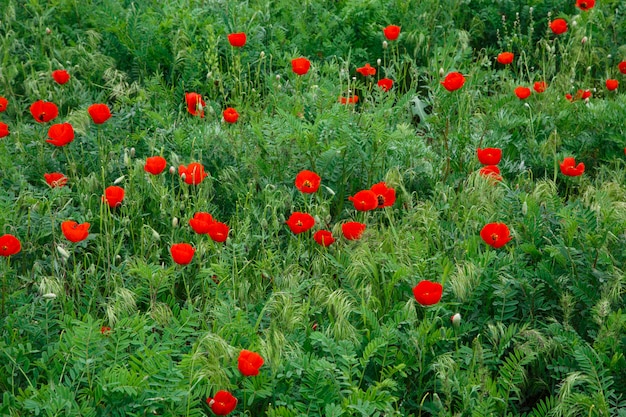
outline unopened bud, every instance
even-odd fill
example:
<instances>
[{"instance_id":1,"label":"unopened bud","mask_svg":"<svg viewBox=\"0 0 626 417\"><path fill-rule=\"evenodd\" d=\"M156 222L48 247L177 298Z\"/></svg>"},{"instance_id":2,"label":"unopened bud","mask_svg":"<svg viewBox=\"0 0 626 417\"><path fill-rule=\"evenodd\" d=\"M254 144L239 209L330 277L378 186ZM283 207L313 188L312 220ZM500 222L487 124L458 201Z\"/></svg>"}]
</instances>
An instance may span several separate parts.
<instances>
[{"instance_id":1,"label":"unopened bud","mask_svg":"<svg viewBox=\"0 0 626 417\"><path fill-rule=\"evenodd\" d=\"M265 52L263 51L260 52L260 57L261 59L265 58Z\"/></svg>"},{"instance_id":2,"label":"unopened bud","mask_svg":"<svg viewBox=\"0 0 626 417\"><path fill-rule=\"evenodd\" d=\"M56 248L58 253L60 254L64 261L66 261L68 258L69 260L70 254L61 246L57 245L57 247Z\"/></svg>"},{"instance_id":3,"label":"unopened bud","mask_svg":"<svg viewBox=\"0 0 626 417\"><path fill-rule=\"evenodd\" d=\"M588 41L588 40L587 36L585 36L581 39L581 43L584 44Z\"/></svg>"},{"instance_id":4,"label":"unopened bud","mask_svg":"<svg viewBox=\"0 0 626 417\"><path fill-rule=\"evenodd\" d=\"M123 175L119 177L114 181L114 185L120 184L120 183L124 181L125 177L124 175Z\"/></svg>"},{"instance_id":5,"label":"unopened bud","mask_svg":"<svg viewBox=\"0 0 626 417\"><path fill-rule=\"evenodd\" d=\"M611 53L610 55L609 53L607 56L607 59L611 59L612 57Z\"/></svg>"},{"instance_id":6,"label":"unopened bud","mask_svg":"<svg viewBox=\"0 0 626 417\"><path fill-rule=\"evenodd\" d=\"M439 70L439 76L442 77L444 76L445 72L443 68L441 67Z\"/></svg>"},{"instance_id":7,"label":"unopened bud","mask_svg":"<svg viewBox=\"0 0 626 417\"><path fill-rule=\"evenodd\" d=\"M176 170L174 166L170 166L169 171L170 174L173 175L175 174Z\"/></svg>"},{"instance_id":8,"label":"unopened bud","mask_svg":"<svg viewBox=\"0 0 626 417\"><path fill-rule=\"evenodd\" d=\"M130 150L130 157L133 158L134 158L136 153L136 150L133 146Z\"/></svg>"},{"instance_id":9,"label":"unopened bud","mask_svg":"<svg viewBox=\"0 0 626 417\"><path fill-rule=\"evenodd\" d=\"M528 206L526 201L524 201L522 205L522 209L521 210L523 215L526 216L528 210Z\"/></svg>"},{"instance_id":10,"label":"unopened bud","mask_svg":"<svg viewBox=\"0 0 626 417\"><path fill-rule=\"evenodd\" d=\"M587 72L590 72L591 70L591 66L588 66L586 69Z\"/></svg>"},{"instance_id":11,"label":"unopened bud","mask_svg":"<svg viewBox=\"0 0 626 417\"><path fill-rule=\"evenodd\" d=\"M459 327L461 323L461 317L460 313L456 313L451 317L451 321L454 327Z\"/></svg>"},{"instance_id":12,"label":"unopened bud","mask_svg":"<svg viewBox=\"0 0 626 417\"><path fill-rule=\"evenodd\" d=\"M380 59L376 59L378 60L376 61L378 66L380 66L382 62L383 61L379 58Z\"/></svg>"},{"instance_id":13,"label":"unopened bud","mask_svg":"<svg viewBox=\"0 0 626 417\"><path fill-rule=\"evenodd\" d=\"M276 74L276 80L279 81L281 77L280 74Z\"/></svg>"},{"instance_id":14,"label":"unopened bud","mask_svg":"<svg viewBox=\"0 0 626 417\"><path fill-rule=\"evenodd\" d=\"M152 236L154 240L160 240L160 236L158 232L156 230L152 229Z\"/></svg>"},{"instance_id":15,"label":"unopened bud","mask_svg":"<svg viewBox=\"0 0 626 417\"><path fill-rule=\"evenodd\" d=\"M48 35L52 34L51 33L51 29L47 27L46 26L45 33Z\"/></svg>"},{"instance_id":16,"label":"unopened bud","mask_svg":"<svg viewBox=\"0 0 626 417\"><path fill-rule=\"evenodd\" d=\"M181 178L184 182L186 179L186 175L184 172L181 176Z\"/></svg>"},{"instance_id":17,"label":"unopened bud","mask_svg":"<svg viewBox=\"0 0 626 417\"><path fill-rule=\"evenodd\" d=\"M54 293L45 293L47 294L43 294L42 297L46 299L54 299L58 296Z\"/></svg>"},{"instance_id":18,"label":"unopened bud","mask_svg":"<svg viewBox=\"0 0 626 417\"><path fill-rule=\"evenodd\" d=\"M574 19L571 23L572 26L577 26L577 21L575 20Z\"/></svg>"},{"instance_id":19,"label":"unopened bud","mask_svg":"<svg viewBox=\"0 0 626 417\"><path fill-rule=\"evenodd\" d=\"M383 41L382 45L383 49L387 49L388 47L388 43L387 41Z\"/></svg>"},{"instance_id":20,"label":"unopened bud","mask_svg":"<svg viewBox=\"0 0 626 417\"><path fill-rule=\"evenodd\" d=\"M172 220L172 227L174 227L174 228L178 226L179 221L177 217L173 217Z\"/></svg>"}]
</instances>

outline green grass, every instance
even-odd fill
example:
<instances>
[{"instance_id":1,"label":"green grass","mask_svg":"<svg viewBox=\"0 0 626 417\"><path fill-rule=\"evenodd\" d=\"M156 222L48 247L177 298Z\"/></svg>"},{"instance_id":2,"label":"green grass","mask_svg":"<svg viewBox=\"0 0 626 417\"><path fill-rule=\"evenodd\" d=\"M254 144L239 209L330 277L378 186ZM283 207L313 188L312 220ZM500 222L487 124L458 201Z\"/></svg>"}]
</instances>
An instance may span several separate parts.
<instances>
[{"instance_id":1,"label":"green grass","mask_svg":"<svg viewBox=\"0 0 626 417\"><path fill-rule=\"evenodd\" d=\"M626 8L618 1L602 1L583 13L570 1L343 1L267 2L0 0L0 95L10 102L0 121L9 125L10 135L0 139L0 235L11 234L21 240L21 252L0 259L3 307L0 336L0 416L212 416L206 399L225 389L239 400L232 416L626 416L626 281L624 277L626 254L626 96L618 63L626 59ZM358 213L348 197L383 181L396 190L394 206ZM188 222L196 212L207 212L231 228L225 244L194 233ZM476 148L501 147L501 182L481 177ZM435 306L422 307L411 291L423 279L443 284L443 296ZM479 234L484 225L505 222L513 239L498 250L485 244ZM61 149L45 142L50 124L64 122L74 126L75 140ZM244 377L236 367L241 349L257 352L266 360L258 376ZM57 120L36 124L28 109L37 100L53 101L60 108ZM91 223L88 239L74 244L63 237L60 224L67 220ZM316 194L302 194L293 183L303 169L315 171L323 180ZM293 212L309 212L317 221L313 229L295 236L285 222ZM209 175L199 185L188 185L178 174L178 167L199 161ZM196 250L190 265L177 265L170 254L171 244L190 243ZM114 209L101 202L104 189L114 183L126 189L122 205ZM103 124L95 126L86 110L92 103L107 103L114 116ZM206 102L204 119L188 113L184 93L197 91ZM582 177L563 176L558 165L570 155L586 165ZM351 220L368 225L360 240L345 240L340 226ZM164 172L154 177L143 170L146 157L157 155L168 160ZM548 89L520 101L512 91L545 79ZM449 93L440 83L453 70L466 76L463 88ZM291 71L291 59L303 56L312 61L310 72L300 77ZM43 173L63 172L69 180L64 188L49 188ZM550 18L565 17L570 30L557 37L549 31ZM330 230L337 241L326 248L314 243L314 231ZM244 48L231 48L225 35L243 31L248 35ZM382 29L392 23L402 27L398 41L385 41ZM54 69L67 69L72 79L58 86L50 76ZM241 117L232 125L221 120L225 108L235 107ZM504 50L516 54L511 66L498 65L495 57ZM378 70L371 80L355 72L367 62ZM375 84L382 77L394 79L394 88L384 93ZM590 100L565 100L580 89L592 91ZM623 84L613 92L604 87L609 77ZM339 97L359 96L355 105L340 105ZM450 319L457 312L463 317L458 327Z\"/></svg>"}]
</instances>

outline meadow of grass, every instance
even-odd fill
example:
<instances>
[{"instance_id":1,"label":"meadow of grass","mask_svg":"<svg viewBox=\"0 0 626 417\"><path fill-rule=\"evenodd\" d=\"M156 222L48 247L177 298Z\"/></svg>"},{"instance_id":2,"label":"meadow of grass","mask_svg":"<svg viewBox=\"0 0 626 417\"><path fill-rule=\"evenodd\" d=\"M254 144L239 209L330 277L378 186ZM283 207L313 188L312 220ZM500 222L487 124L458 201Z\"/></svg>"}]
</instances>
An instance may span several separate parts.
<instances>
[{"instance_id":1,"label":"meadow of grass","mask_svg":"<svg viewBox=\"0 0 626 417\"><path fill-rule=\"evenodd\" d=\"M0 415L5 416L342 416L626 416L626 154L626 5L622 1L352 0L325 1L111 0L0 0L0 98L0 191L0 271L2 294L0 333ZM477 149L501 149L498 174L485 174ZM166 160L164 168L145 164L156 155ZM399 37L382 31L390 25L400 26ZM377 84L382 78L394 81L388 91ZM321 177L300 181L306 169ZM366 225L362 235L354 235L355 222ZM377 185L387 192L361 192ZM456 85L446 76L461 73ZM49 179L58 172L67 180Z\"/></svg>"}]
</instances>

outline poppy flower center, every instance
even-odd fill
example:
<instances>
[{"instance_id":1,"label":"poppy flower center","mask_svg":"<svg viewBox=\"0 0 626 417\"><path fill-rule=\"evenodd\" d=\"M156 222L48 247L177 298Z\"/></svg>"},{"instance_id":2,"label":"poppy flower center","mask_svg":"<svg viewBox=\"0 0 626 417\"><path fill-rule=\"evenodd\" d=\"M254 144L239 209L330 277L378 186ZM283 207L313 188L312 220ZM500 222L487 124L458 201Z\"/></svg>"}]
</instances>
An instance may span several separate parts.
<instances>
[{"instance_id":1,"label":"poppy flower center","mask_svg":"<svg viewBox=\"0 0 626 417\"><path fill-rule=\"evenodd\" d=\"M8 250L8 246L3 246L1 247L2 251L7 251Z\"/></svg>"},{"instance_id":2,"label":"poppy flower center","mask_svg":"<svg viewBox=\"0 0 626 417\"><path fill-rule=\"evenodd\" d=\"M302 221L298 220L297 222L296 220L296 225L300 227L304 226L303 225Z\"/></svg>"},{"instance_id":3,"label":"poppy flower center","mask_svg":"<svg viewBox=\"0 0 626 417\"><path fill-rule=\"evenodd\" d=\"M307 188L311 188L312 186L311 182L309 180L305 180L303 183L303 186Z\"/></svg>"},{"instance_id":4,"label":"poppy flower center","mask_svg":"<svg viewBox=\"0 0 626 417\"><path fill-rule=\"evenodd\" d=\"M38 116L40 117L38 117L40 121L44 121L45 115L47 113L43 112Z\"/></svg>"},{"instance_id":5,"label":"poppy flower center","mask_svg":"<svg viewBox=\"0 0 626 417\"><path fill-rule=\"evenodd\" d=\"M385 200L384 196L379 194L380 195L377 195L378 206L384 206Z\"/></svg>"},{"instance_id":6,"label":"poppy flower center","mask_svg":"<svg viewBox=\"0 0 626 417\"><path fill-rule=\"evenodd\" d=\"M496 233L492 233L491 236L491 238L494 242L498 240L499 236Z\"/></svg>"}]
</instances>

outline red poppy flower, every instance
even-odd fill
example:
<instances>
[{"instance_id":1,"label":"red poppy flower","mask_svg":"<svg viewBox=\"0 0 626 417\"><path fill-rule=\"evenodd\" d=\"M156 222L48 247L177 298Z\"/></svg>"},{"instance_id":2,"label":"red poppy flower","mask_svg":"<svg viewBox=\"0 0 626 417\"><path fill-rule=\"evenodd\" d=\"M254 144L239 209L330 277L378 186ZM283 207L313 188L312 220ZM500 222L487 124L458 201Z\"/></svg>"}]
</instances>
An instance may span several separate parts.
<instances>
[{"instance_id":1,"label":"red poppy flower","mask_svg":"<svg viewBox=\"0 0 626 417\"><path fill-rule=\"evenodd\" d=\"M0 95L0 113L6 111L6 110L8 106L8 101L5 97L1 97Z\"/></svg>"},{"instance_id":2,"label":"red poppy flower","mask_svg":"<svg viewBox=\"0 0 626 417\"><path fill-rule=\"evenodd\" d=\"M67 182L67 178L61 173L45 173L44 176L46 183L52 188L65 186Z\"/></svg>"},{"instance_id":3,"label":"red poppy flower","mask_svg":"<svg viewBox=\"0 0 626 417\"><path fill-rule=\"evenodd\" d=\"M2 122L0 122L0 138L3 138L9 135L10 133L8 127L8 125Z\"/></svg>"},{"instance_id":4,"label":"red poppy flower","mask_svg":"<svg viewBox=\"0 0 626 417\"><path fill-rule=\"evenodd\" d=\"M86 222L81 224L79 224L75 221L68 220L61 223L61 228L63 233L66 238L72 242L76 243L88 238L90 223Z\"/></svg>"},{"instance_id":5,"label":"red poppy flower","mask_svg":"<svg viewBox=\"0 0 626 417\"><path fill-rule=\"evenodd\" d=\"M363 67L357 68L357 70L355 70L364 76L371 76L376 74L376 69L372 67L371 67L369 63L365 63L367 64Z\"/></svg>"},{"instance_id":6,"label":"red poppy flower","mask_svg":"<svg viewBox=\"0 0 626 417\"><path fill-rule=\"evenodd\" d=\"M56 82L61 85L65 84L69 81L70 77L69 73L65 70L56 70L52 72L52 76L55 82Z\"/></svg>"},{"instance_id":7,"label":"red poppy flower","mask_svg":"<svg viewBox=\"0 0 626 417\"><path fill-rule=\"evenodd\" d=\"M361 238L363 233L366 229L366 224L361 223L357 222L347 222L341 225L342 232L344 236L347 240L357 240Z\"/></svg>"},{"instance_id":8,"label":"red poppy flower","mask_svg":"<svg viewBox=\"0 0 626 417\"><path fill-rule=\"evenodd\" d=\"M321 183L321 177L313 171L307 170L303 170L296 175L295 181L295 185L297 189L304 193L315 193L318 189Z\"/></svg>"},{"instance_id":9,"label":"red poppy flower","mask_svg":"<svg viewBox=\"0 0 626 417\"><path fill-rule=\"evenodd\" d=\"M20 252L21 248L21 242L14 236L10 234L6 234L0 237L0 256L6 257L14 255Z\"/></svg>"},{"instance_id":10,"label":"red poppy flower","mask_svg":"<svg viewBox=\"0 0 626 417\"><path fill-rule=\"evenodd\" d=\"M105 104L99 103L97 104L93 104L88 108L88 112L92 119L95 124L102 124L108 120L112 116L109 107Z\"/></svg>"},{"instance_id":11,"label":"red poppy flower","mask_svg":"<svg viewBox=\"0 0 626 417\"><path fill-rule=\"evenodd\" d=\"M186 168L184 165L180 165L178 170L179 174L184 179L185 183L192 185L196 185L201 183L208 175L205 171L203 165L199 163L190 163Z\"/></svg>"},{"instance_id":12,"label":"red poppy flower","mask_svg":"<svg viewBox=\"0 0 626 417\"><path fill-rule=\"evenodd\" d=\"M371 187L370 190L376 195L378 205L376 206L379 208L390 207L395 203L396 197L395 189L388 187L385 182L379 182Z\"/></svg>"},{"instance_id":13,"label":"red poppy flower","mask_svg":"<svg viewBox=\"0 0 626 417\"><path fill-rule=\"evenodd\" d=\"M568 26L566 20L565 20L561 18L558 18L550 22L549 26L552 32L556 35L560 35L568 31Z\"/></svg>"},{"instance_id":14,"label":"red poppy flower","mask_svg":"<svg viewBox=\"0 0 626 417\"><path fill-rule=\"evenodd\" d=\"M48 136L51 138L46 140L46 142L59 147L64 146L72 142L75 136L73 126L69 123L63 123L59 124L55 124L50 127L48 131Z\"/></svg>"},{"instance_id":15,"label":"red poppy flower","mask_svg":"<svg viewBox=\"0 0 626 417\"><path fill-rule=\"evenodd\" d=\"M107 336L111 333L111 327L107 326L102 326L100 330L101 334Z\"/></svg>"},{"instance_id":16,"label":"red poppy flower","mask_svg":"<svg viewBox=\"0 0 626 417\"><path fill-rule=\"evenodd\" d=\"M191 262L195 252L195 250L190 244L186 243L178 243L174 244L170 247L170 251L173 261L180 265L186 265Z\"/></svg>"},{"instance_id":17,"label":"red poppy flower","mask_svg":"<svg viewBox=\"0 0 626 417\"><path fill-rule=\"evenodd\" d=\"M621 61L618 65L618 69L622 74L626 74L626 61ZM0 112L4 110L1 110L2 106L0 102ZM6 109L6 105L5 103L5 107Z\"/></svg>"},{"instance_id":18,"label":"red poppy flower","mask_svg":"<svg viewBox=\"0 0 626 417\"><path fill-rule=\"evenodd\" d=\"M30 105L30 111L35 120L39 123L45 123L50 121L54 119L58 116L58 108L55 104L51 102L47 102L40 100Z\"/></svg>"},{"instance_id":19,"label":"red poppy flower","mask_svg":"<svg viewBox=\"0 0 626 417\"><path fill-rule=\"evenodd\" d=\"M565 95L566 100L571 101L569 102L573 101L573 98L571 94L568 93L566 94Z\"/></svg>"},{"instance_id":20,"label":"red poppy flower","mask_svg":"<svg viewBox=\"0 0 626 417\"><path fill-rule=\"evenodd\" d=\"M114 207L120 206L124 198L125 191L122 187L116 186L110 186L105 189L105 194L103 197L103 201L107 203L111 208L116 208Z\"/></svg>"},{"instance_id":21,"label":"red poppy flower","mask_svg":"<svg viewBox=\"0 0 626 417\"><path fill-rule=\"evenodd\" d=\"M208 233L212 240L219 243L225 242L228 236L229 231L229 227L225 224L221 222L214 221L213 223L209 224L208 229Z\"/></svg>"},{"instance_id":22,"label":"red poppy flower","mask_svg":"<svg viewBox=\"0 0 626 417\"><path fill-rule=\"evenodd\" d=\"M512 63L514 59L514 54L510 52L503 52L499 54L498 53L497 60L498 62L503 65L508 65Z\"/></svg>"},{"instance_id":23,"label":"red poppy flower","mask_svg":"<svg viewBox=\"0 0 626 417\"><path fill-rule=\"evenodd\" d=\"M585 165L581 161L577 166L574 157L566 157L560 164L560 169L562 173L567 176L579 176L583 174L585 169Z\"/></svg>"},{"instance_id":24,"label":"red poppy flower","mask_svg":"<svg viewBox=\"0 0 626 417\"><path fill-rule=\"evenodd\" d=\"M158 156L154 156L152 157L148 157L144 166L144 170L149 173L153 175L157 175L161 173L166 168L167 163L164 157Z\"/></svg>"},{"instance_id":25,"label":"red poppy flower","mask_svg":"<svg viewBox=\"0 0 626 417\"><path fill-rule=\"evenodd\" d=\"M486 165L479 170L480 175L486 177L492 178L498 181L501 181L502 179L499 168L495 165Z\"/></svg>"},{"instance_id":26,"label":"red poppy flower","mask_svg":"<svg viewBox=\"0 0 626 417\"><path fill-rule=\"evenodd\" d=\"M208 213L204 212L196 212L193 218L189 220L189 224L194 231L199 234L209 234L209 226L215 221L212 216Z\"/></svg>"},{"instance_id":27,"label":"red poppy flower","mask_svg":"<svg viewBox=\"0 0 626 417\"><path fill-rule=\"evenodd\" d=\"M381 78L377 83L378 87L379 87L384 91L386 92L390 90L393 86L393 80L388 78Z\"/></svg>"},{"instance_id":28,"label":"red poppy flower","mask_svg":"<svg viewBox=\"0 0 626 417\"><path fill-rule=\"evenodd\" d=\"M465 81L465 77L461 73L457 72L450 72L445 78L443 82L441 82L445 89L451 92L460 89L464 85Z\"/></svg>"},{"instance_id":29,"label":"red poppy flower","mask_svg":"<svg viewBox=\"0 0 626 417\"><path fill-rule=\"evenodd\" d=\"M335 242L335 240L330 231L326 230L319 230L313 235L313 239L317 242L316 243L322 246L327 247L331 245L331 244Z\"/></svg>"},{"instance_id":30,"label":"red poppy flower","mask_svg":"<svg viewBox=\"0 0 626 417\"><path fill-rule=\"evenodd\" d=\"M309 70L311 65L310 61L306 58L302 57L298 58L296 58L291 61L292 67L292 71L298 75L302 75L306 74Z\"/></svg>"},{"instance_id":31,"label":"red poppy flower","mask_svg":"<svg viewBox=\"0 0 626 417\"><path fill-rule=\"evenodd\" d=\"M187 107L187 111L194 116L199 116L200 118L204 118L204 109L206 106L205 102L200 94L193 92L189 93L185 93L185 98Z\"/></svg>"},{"instance_id":32,"label":"red poppy flower","mask_svg":"<svg viewBox=\"0 0 626 417\"><path fill-rule=\"evenodd\" d=\"M220 390L215 395L213 398L210 397L205 400L209 406L214 414L219 415L227 415L231 413L236 407L237 403L237 399L230 393L228 391Z\"/></svg>"},{"instance_id":33,"label":"red poppy flower","mask_svg":"<svg viewBox=\"0 0 626 417\"><path fill-rule=\"evenodd\" d=\"M345 105L346 104L354 104L358 102L359 101L359 97L355 95L348 98L344 97L340 97L339 100L340 103Z\"/></svg>"},{"instance_id":34,"label":"red poppy flower","mask_svg":"<svg viewBox=\"0 0 626 417\"><path fill-rule=\"evenodd\" d=\"M352 201L356 210L361 211L367 211L372 210L378 207L378 199L376 194L370 190L363 190L358 192L353 196L348 197L348 200Z\"/></svg>"},{"instance_id":35,"label":"red poppy flower","mask_svg":"<svg viewBox=\"0 0 626 417\"><path fill-rule=\"evenodd\" d=\"M241 373L245 376L255 376L259 374L259 369L264 363L264 359L257 353L247 350L243 349L240 353L238 360L238 368Z\"/></svg>"},{"instance_id":36,"label":"red poppy flower","mask_svg":"<svg viewBox=\"0 0 626 417\"><path fill-rule=\"evenodd\" d=\"M234 108L230 107L223 111L223 116L225 121L232 124L237 122L238 118L239 118L239 114Z\"/></svg>"},{"instance_id":37,"label":"red poppy flower","mask_svg":"<svg viewBox=\"0 0 626 417\"><path fill-rule=\"evenodd\" d=\"M286 222L289 227L294 234L299 234L306 231L310 229L314 226L315 222L314 217L307 213L297 212L293 212L289 218Z\"/></svg>"},{"instance_id":38,"label":"red poppy flower","mask_svg":"<svg viewBox=\"0 0 626 417\"><path fill-rule=\"evenodd\" d=\"M421 280L413 289L413 293L416 300L420 305L425 306L429 306L437 304L441 299L443 290L443 286L439 283L426 280Z\"/></svg>"},{"instance_id":39,"label":"red poppy flower","mask_svg":"<svg viewBox=\"0 0 626 417\"><path fill-rule=\"evenodd\" d=\"M592 95L591 91L589 89L585 90L583 90L579 89L576 94L576 98L579 99L585 100L591 97Z\"/></svg>"},{"instance_id":40,"label":"red poppy flower","mask_svg":"<svg viewBox=\"0 0 626 417\"><path fill-rule=\"evenodd\" d=\"M401 29L399 26L395 25L389 25L383 29L384 37L391 41L392 41L396 40L399 36Z\"/></svg>"},{"instance_id":41,"label":"red poppy flower","mask_svg":"<svg viewBox=\"0 0 626 417\"><path fill-rule=\"evenodd\" d=\"M595 0L577 0L575 5L580 9L583 11L587 11L595 6Z\"/></svg>"},{"instance_id":42,"label":"red poppy flower","mask_svg":"<svg viewBox=\"0 0 626 417\"><path fill-rule=\"evenodd\" d=\"M484 242L493 247L497 249L502 247L511 240L510 232L508 227L503 223L489 223L484 226L481 231L480 235Z\"/></svg>"},{"instance_id":43,"label":"red poppy flower","mask_svg":"<svg viewBox=\"0 0 626 417\"><path fill-rule=\"evenodd\" d=\"M538 81L534 83L533 88L537 93L543 93L547 89L547 85L545 81Z\"/></svg>"},{"instance_id":44,"label":"red poppy flower","mask_svg":"<svg viewBox=\"0 0 626 417\"><path fill-rule=\"evenodd\" d=\"M610 91L616 90L619 86L619 84L618 80L614 79L607 79L606 82L606 88Z\"/></svg>"},{"instance_id":45,"label":"red poppy flower","mask_svg":"<svg viewBox=\"0 0 626 417\"><path fill-rule=\"evenodd\" d=\"M501 149L497 148L483 148L485 149L477 148L477 154L478 158L481 164L486 165L497 165L501 161L502 153Z\"/></svg>"},{"instance_id":46,"label":"red poppy flower","mask_svg":"<svg viewBox=\"0 0 626 417\"><path fill-rule=\"evenodd\" d=\"M526 99L531 95L531 91L529 87L518 86L514 91L516 96L521 100L525 100Z\"/></svg>"},{"instance_id":47,"label":"red poppy flower","mask_svg":"<svg viewBox=\"0 0 626 417\"><path fill-rule=\"evenodd\" d=\"M239 33L233 33L228 35L228 40L231 46L236 47L243 47L246 43L247 38L245 33L241 32Z\"/></svg>"}]
</instances>

